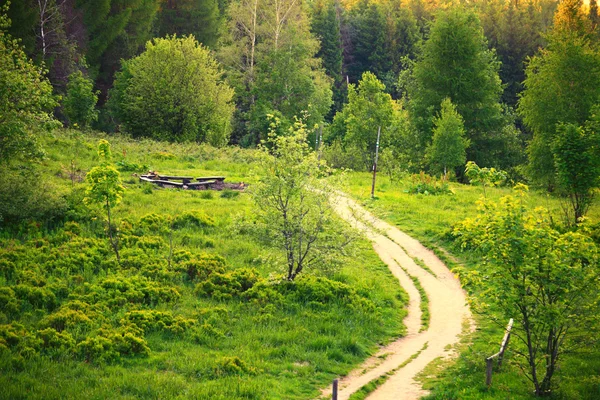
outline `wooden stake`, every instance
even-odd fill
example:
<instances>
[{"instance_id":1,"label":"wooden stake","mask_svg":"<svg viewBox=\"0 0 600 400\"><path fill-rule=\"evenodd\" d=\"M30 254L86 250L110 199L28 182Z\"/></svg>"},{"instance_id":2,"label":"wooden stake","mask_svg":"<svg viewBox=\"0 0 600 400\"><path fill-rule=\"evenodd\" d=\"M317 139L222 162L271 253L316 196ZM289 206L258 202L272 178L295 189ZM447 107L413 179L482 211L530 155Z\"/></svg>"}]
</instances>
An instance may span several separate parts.
<instances>
[{"instance_id":1,"label":"wooden stake","mask_svg":"<svg viewBox=\"0 0 600 400\"><path fill-rule=\"evenodd\" d=\"M337 400L338 398L338 379L334 379L333 382L332 399L333 400Z\"/></svg>"},{"instance_id":2,"label":"wooden stake","mask_svg":"<svg viewBox=\"0 0 600 400\"><path fill-rule=\"evenodd\" d=\"M378 160L378 155L380 140L381 127L379 125L378 130L378 132L376 146L376 151L375 158L373 166L373 178L372 183L371 198L374 198L375 185L376 181L377 164Z\"/></svg>"}]
</instances>

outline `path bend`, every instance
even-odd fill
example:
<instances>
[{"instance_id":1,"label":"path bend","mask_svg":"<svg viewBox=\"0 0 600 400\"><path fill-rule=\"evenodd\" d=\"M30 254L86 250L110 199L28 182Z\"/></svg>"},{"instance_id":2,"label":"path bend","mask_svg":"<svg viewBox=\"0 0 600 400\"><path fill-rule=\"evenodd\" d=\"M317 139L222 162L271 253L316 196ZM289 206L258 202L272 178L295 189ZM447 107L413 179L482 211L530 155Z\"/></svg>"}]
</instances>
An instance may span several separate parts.
<instances>
[{"instance_id":1,"label":"path bend","mask_svg":"<svg viewBox=\"0 0 600 400\"><path fill-rule=\"evenodd\" d=\"M451 347L459 341L465 321L472 330L473 324L465 293L458 280L432 251L426 248L419 242L393 226L375 217L354 201L340 193L332 202L335 210L341 217L359 229L372 241L374 249L409 295L408 314L403 321L407 328L407 335L383 347L373 356L340 380L338 396L338 400L346 400L363 386L385 374L396 370L386 381L366 398L373 400L417 399L426 394L414 377L436 358L449 356ZM410 276L418 279L429 300L430 323L428 329L421 332L420 295ZM421 259L433 274L427 271L417 264L413 258ZM322 391L323 397L331 398L331 388Z\"/></svg>"}]
</instances>

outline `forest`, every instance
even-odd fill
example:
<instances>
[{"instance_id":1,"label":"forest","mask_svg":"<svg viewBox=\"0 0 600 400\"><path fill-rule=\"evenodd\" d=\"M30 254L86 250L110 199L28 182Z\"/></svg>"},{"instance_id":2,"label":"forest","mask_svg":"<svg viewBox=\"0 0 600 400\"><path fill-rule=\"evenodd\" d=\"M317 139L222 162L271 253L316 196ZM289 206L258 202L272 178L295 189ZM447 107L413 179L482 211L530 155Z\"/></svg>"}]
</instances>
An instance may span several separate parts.
<instances>
[{"instance_id":1,"label":"forest","mask_svg":"<svg viewBox=\"0 0 600 400\"><path fill-rule=\"evenodd\" d=\"M0 0L0 399L82 398L325 399L332 380L340 378L342 399L390 399L399 371L428 358L408 381L425 399L600 399L600 202L600 2L593 0L59 0ZM444 312L437 284L456 278L455 296L467 296L456 337L438 331ZM485 384L486 358L497 352L509 318L515 322L503 365L494 364L492 385ZM155 185L142 178L148 173L199 178L196 186ZM394 364L402 342L414 336L421 340L406 358ZM389 368L358 387L352 379L389 364ZM393 229L426 247L424 255ZM227 183L201 186L215 177Z\"/></svg>"}]
</instances>

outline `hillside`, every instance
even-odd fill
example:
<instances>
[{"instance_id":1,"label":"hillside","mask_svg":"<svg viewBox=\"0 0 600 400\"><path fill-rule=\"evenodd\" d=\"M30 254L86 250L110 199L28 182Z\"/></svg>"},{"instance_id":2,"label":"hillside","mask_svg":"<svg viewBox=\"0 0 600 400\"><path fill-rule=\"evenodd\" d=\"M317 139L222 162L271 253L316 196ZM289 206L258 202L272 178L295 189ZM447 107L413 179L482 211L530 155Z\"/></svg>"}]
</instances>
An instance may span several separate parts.
<instances>
[{"instance_id":1,"label":"hillside","mask_svg":"<svg viewBox=\"0 0 600 400\"><path fill-rule=\"evenodd\" d=\"M233 148L217 149L202 145L172 145L150 141L135 142L119 136L109 136L115 161L125 181L123 200L114 211L121 249L120 266L110 247L101 217L82 203L84 183L79 181L97 161L96 143L107 136L60 130L44 139L47 156L41 167L54 189L66 199L53 222L47 225L27 224L2 230L0 293L0 384L3 398L121 398L304 399L316 396L332 379L352 369L380 345L402 334L405 296L390 273L365 240L357 242L339 270L326 273L311 271L293 283L280 280L283 273L279 253L242 232L237 219L252 212L248 193L233 191L183 191L142 185L134 174L150 169L164 173L192 175L225 175L228 181L254 183L254 151Z\"/></svg>"}]
</instances>

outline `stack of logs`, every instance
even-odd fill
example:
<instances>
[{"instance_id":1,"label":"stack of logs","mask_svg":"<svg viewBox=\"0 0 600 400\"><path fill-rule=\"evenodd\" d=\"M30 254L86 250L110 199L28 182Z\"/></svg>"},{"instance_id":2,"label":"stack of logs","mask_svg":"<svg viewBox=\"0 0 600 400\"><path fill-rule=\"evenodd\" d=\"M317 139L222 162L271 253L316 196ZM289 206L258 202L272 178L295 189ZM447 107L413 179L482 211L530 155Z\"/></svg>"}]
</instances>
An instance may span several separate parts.
<instances>
[{"instance_id":1,"label":"stack of logs","mask_svg":"<svg viewBox=\"0 0 600 400\"><path fill-rule=\"evenodd\" d=\"M243 183L239 184L224 184L225 177L221 176L199 177L197 178L185 176L176 176L160 175L156 172L150 171L148 174L139 176L140 182L149 182L165 188L175 188L197 190L213 189L218 190L225 188L243 190L245 186Z\"/></svg>"}]
</instances>

